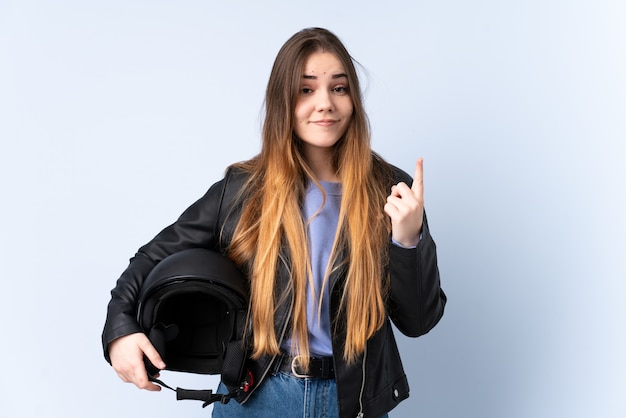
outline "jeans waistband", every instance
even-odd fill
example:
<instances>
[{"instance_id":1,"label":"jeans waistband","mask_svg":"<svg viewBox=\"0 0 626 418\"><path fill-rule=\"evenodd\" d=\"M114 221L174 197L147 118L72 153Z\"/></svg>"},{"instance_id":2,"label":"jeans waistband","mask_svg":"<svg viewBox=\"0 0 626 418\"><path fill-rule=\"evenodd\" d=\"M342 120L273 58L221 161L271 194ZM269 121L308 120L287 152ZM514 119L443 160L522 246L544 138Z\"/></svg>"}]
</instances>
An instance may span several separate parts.
<instances>
[{"instance_id":1,"label":"jeans waistband","mask_svg":"<svg viewBox=\"0 0 626 418\"><path fill-rule=\"evenodd\" d=\"M309 357L309 367L307 371L301 364L304 357L299 355L295 356L283 353L276 357L273 367L273 371L280 371L288 373L300 378L335 379L334 362L332 357Z\"/></svg>"}]
</instances>

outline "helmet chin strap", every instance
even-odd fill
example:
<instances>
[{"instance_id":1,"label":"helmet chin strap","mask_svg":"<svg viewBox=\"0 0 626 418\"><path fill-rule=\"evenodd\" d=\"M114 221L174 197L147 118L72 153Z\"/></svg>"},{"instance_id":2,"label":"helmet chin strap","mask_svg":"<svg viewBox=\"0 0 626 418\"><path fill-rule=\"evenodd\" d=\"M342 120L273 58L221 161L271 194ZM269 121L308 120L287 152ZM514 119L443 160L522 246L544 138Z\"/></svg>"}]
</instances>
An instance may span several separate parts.
<instances>
[{"instance_id":1,"label":"helmet chin strap","mask_svg":"<svg viewBox=\"0 0 626 418\"><path fill-rule=\"evenodd\" d=\"M215 402L228 403L232 398L236 398L241 394L249 391L254 382L253 376L251 372L247 371L243 380L232 390L227 394L219 394L215 393L211 390L192 390L180 388L173 388L154 376L160 372L144 355L144 360L150 381L175 392L177 400L196 400L203 401L203 408ZM229 342L225 350L226 355L225 362L234 365L240 365L232 370L223 371L222 376L222 381L228 386L232 387L233 383L236 385L242 371L241 368L244 364L246 353L240 340L242 339L245 325L245 311L241 310L238 314L234 329L237 341ZM165 342L174 338L178 335L179 327L173 324L169 325L159 323L154 326L149 333L149 337L158 352L162 355L165 353Z\"/></svg>"},{"instance_id":2,"label":"helmet chin strap","mask_svg":"<svg viewBox=\"0 0 626 418\"><path fill-rule=\"evenodd\" d=\"M212 390L191 390L180 388L175 389L161 381L161 380L151 376L148 376L149 380L163 387L176 392L176 396L177 400L198 400L204 402L202 406L203 408L215 402L220 402L224 404L228 403L230 399L235 398L242 392L247 392L252 384L253 383L252 374L249 372L245 379L238 388L232 390L227 394L214 394Z\"/></svg>"}]
</instances>

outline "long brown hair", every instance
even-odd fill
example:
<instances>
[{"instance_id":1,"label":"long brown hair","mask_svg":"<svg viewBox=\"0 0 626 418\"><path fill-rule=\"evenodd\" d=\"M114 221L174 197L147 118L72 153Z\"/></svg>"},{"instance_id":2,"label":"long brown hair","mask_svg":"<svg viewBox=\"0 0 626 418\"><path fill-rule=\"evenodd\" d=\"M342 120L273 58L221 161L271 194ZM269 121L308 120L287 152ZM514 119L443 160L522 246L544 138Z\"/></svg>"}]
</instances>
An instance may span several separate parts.
<instances>
[{"instance_id":1,"label":"long brown hair","mask_svg":"<svg viewBox=\"0 0 626 418\"><path fill-rule=\"evenodd\" d=\"M382 325L385 319L386 263L390 224L383 211L390 177L388 166L371 150L369 123L363 106L359 81L353 60L339 39L326 29L310 28L296 33L281 48L274 63L266 90L265 115L262 133L262 150L258 156L237 166L251 173L245 190L246 202L229 248L230 255L236 262L246 266L251 278L251 314L253 338L253 358L280 353L279 340L274 327L274 316L278 305L292 302L291 333L297 352L306 357L309 353L306 313L306 289L310 274L310 267L305 222L302 218L301 206L308 181L317 181L304 157L299 139L294 136L294 110L306 60L310 54L320 51L333 53L342 64L348 79L348 90L353 103L353 113L345 134L334 146L334 164L343 189L337 232L325 279L326 286L331 268L346 268L340 307L345 315L345 323L339 324L346 332L343 357L351 363L363 352L366 342ZM287 289L277 289L277 276L281 259L291 273Z\"/></svg>"}]
</instances>

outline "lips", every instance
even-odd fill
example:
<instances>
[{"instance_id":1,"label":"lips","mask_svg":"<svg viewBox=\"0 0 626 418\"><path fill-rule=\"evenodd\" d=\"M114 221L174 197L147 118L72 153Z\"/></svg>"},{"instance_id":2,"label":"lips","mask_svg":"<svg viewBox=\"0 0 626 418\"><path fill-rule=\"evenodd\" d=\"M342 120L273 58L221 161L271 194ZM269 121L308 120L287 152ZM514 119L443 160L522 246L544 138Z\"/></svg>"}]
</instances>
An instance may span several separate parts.
<instances>
[{"instance_id":1,"label":"lips","mask_svg":"<svg viewBox=\"0 0 626 418\"><path fill-rule=\"evenodd\" d=\"M338 122L338 120L330 119L324 119L322 120L312 121L313 124L323 127L328 127Z\"/></svg>"}]
</instances>

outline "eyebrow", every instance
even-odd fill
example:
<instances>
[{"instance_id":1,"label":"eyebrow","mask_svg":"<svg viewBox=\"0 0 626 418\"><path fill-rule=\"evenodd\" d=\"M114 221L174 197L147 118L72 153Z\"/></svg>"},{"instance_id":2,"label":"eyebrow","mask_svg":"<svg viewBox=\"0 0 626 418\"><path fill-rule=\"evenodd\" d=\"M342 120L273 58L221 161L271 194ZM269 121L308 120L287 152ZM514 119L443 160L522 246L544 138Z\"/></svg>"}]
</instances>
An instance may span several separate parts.
<instances>
[{"instance_id":1,"label":"eyebrow","mask_svg":"<svg viewBox=\"0 0 626 418\"><path fill-rule=\"evenodd\" d=\"M347 78L347 75L344 73L339 73L337 74L333 74L331 77L332 79ZM318 77L314 75L308 75L304 74L303 77L305 79L316 80Z\"/></svg>"}]
</instances>

